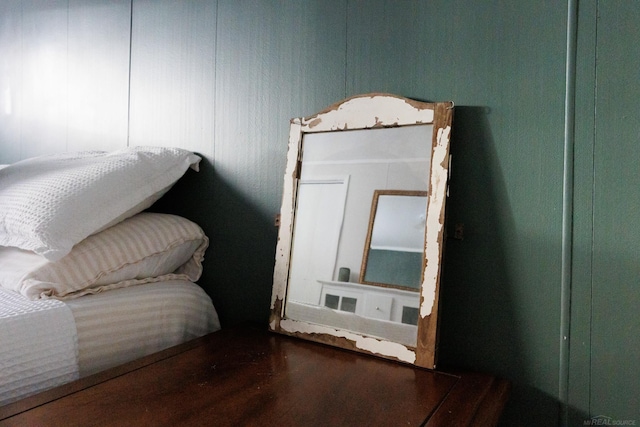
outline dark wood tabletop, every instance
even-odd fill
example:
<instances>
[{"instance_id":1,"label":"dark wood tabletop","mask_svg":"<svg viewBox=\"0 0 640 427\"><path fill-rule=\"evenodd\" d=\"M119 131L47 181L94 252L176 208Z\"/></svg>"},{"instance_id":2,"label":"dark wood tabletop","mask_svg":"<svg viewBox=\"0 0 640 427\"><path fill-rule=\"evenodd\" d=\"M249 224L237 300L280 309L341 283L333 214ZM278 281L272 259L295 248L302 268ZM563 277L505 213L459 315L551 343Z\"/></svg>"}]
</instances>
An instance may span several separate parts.
<instances>
[{"instance_id":1,"label":"dark wood tabletop","mask_svg":"<svg viewBox=\"0 0 640 427\"><path fill-rule=\"evenodd\" d=\"M272 333L257 327L243 327L223 330L136 361L0 408L0 426L110 426L201 426L205 425L226 426L359 426L436 426L495 425L509 394L509 383L489 375L474 373L446 373L428 370Z\"/></svg>"}]
</instances>

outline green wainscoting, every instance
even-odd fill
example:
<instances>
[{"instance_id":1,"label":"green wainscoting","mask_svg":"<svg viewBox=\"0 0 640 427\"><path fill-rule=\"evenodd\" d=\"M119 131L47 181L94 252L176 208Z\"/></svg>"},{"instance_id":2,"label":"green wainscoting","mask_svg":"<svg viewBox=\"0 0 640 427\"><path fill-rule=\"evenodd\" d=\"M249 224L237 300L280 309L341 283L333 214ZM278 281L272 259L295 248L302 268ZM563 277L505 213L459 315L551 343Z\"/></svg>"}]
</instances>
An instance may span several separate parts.
<instances>
[{"instance_id":1,"label":"green wainscoting","mask_svg":"<svg viewBox=\"0 0 640 427\"><path fill-rule=\"evenodd\" d=\"M609 416L616 420L633 420L640 424L640 274L640 140L640 21L640 2L628 1L598 1L596 73L597 82L593 168L594 183L593 190L592 292L591 343L591 387L590 406L592 414Z\"/></svg>"}]
</instances>

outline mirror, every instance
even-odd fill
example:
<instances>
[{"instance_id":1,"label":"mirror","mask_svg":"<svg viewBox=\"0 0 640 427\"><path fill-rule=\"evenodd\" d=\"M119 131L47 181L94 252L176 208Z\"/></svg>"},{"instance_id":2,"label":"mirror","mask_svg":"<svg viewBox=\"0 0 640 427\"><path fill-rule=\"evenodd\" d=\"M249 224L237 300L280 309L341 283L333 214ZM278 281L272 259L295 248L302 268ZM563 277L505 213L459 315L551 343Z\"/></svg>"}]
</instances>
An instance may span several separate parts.
<instances>
[{"instance_id":1,"label":"mirror","mask_svg":"<svg viewBox=\"0 0 640 427\"><path fill-rule=\"evenodd\" d=\"M290 126L289 145L281 211L270 319L270 330L431 368L435 367L438 299L449 159L449 140L453 110L453 103L426 103L386 94L369 94L349 98L311 117L293 119Z\"/></svg>"}]
</instances>

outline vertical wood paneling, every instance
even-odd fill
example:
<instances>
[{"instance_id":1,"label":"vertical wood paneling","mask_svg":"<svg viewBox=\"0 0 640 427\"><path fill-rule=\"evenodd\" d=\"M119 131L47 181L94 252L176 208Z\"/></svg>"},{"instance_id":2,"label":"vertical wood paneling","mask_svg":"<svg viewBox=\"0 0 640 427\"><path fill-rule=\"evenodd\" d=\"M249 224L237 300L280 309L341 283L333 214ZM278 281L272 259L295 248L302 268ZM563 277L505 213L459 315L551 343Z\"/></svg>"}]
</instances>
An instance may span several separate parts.
<instances>
[{"instance_id":1,"label":"vertical wood paneling","mask_svg":"<svg viewBox=\"0 0 640 427\"><path fill-rule=\"evenodd\" d=\"M20 102L22 83L22 37L21 0L16 0L0 2L0 164L14 162L20 159L20 134L21 130L20 121Z\"/></svg>"},{"instance_id":2,"label":"vertical wood paneling","mask_svg":"<svg viewBox=\"0 0 640 427\"><path fill-rule=\"evenodd\" d=\"M21 158L66 151L67 138L67 118L68 98L67 94L68 74L67 62L68 46L67 32L68 28L68 15L67 0L27 0L22 2L22 73L21 108Z\"/></svg>"},{"instance_id":3,"label":"vertical wood paneling","mask_svg":"<svg viewBox=\"0 0 640 427\"><path fill-rule=\"evenodd\" d=\"M637 42L640 38L640 3L633 1L598 1L597 52L597 81L594 162L593 302L592 306L591 367L591 415L605 415L617 420L640 420L640 366L638 354L640 338L640 229L637 222L640 217L640 132L640 85L638 80L640 67L640 49Z\"/></svg>"},{"instance_id":4,"label":"vertical wood paneling","mask_svg":"<svg viewBox=\"0 0 640 427\"><path fill-rule=\"evenodd\" d=\"M345 0L334 0L321 2L284 1L264 2L248 1L221 1L219 8L219 45L217 58L216 135L217 142L215 160L219 172L242 170L249 172L245 174L228 173L226 178L247 190L249 197L268 202L262 206L264 212L270 215L280 207L272 202L279 199L282 183L290 118L314 113L344 97Z\"/></svg>"},{"instance_id":5,"label":"vertical wood paneling","mask_svg":"<svg viewBox=\"0 0 640 427\"><path fill-rule=\"evenodd\" d=\"M344 97L345 25L345 0L336 0L317 2L220 0L218 10L218 41L216 72L215 188L213 194L215 205L226 207L217 211L212 252L217 253L212 267L216 274L214 296L226 301L235 308L222 307L222 316L232 322L244 319L263 320L264 308L269 306L275 256L276 228L273 220L280 207L288 138L289 118L312 114Z\"/></svg>"},{"instance_id":6,"label":"vertical wood paneling","mask_svg":"<svg viewBox=\"0 0 640 427\"><path fill-rule=\"evenodd\" d=\"M179 2L168 0L155 1L143 0L133 0L131 64L130 145L177 146L196 151L208 156L213 155L215 88L216 2L206 0Z\"/></svg>"},{"instance_id":7,"label":"vertical wood paneling","mask_svg":"<svg viewBox=\"0 0 640 427\"><path fill-rule=\"evenodd\" d=\"M127 141L130 22L130 0L117 0L106 2L91 0L70 0L68 22L68 54L67 58L68 76L68 140L67 149L71 151L96 149L111 150L126 147Z\"/></svg>"},{"instance_id":8,"label":"vertical wood paneling","mask_svg":"<svg viewBox=\"0 0 640 427\"><path fill-rule=\"evenodd\" d=\"M596 0L581 0L578 12L578 35L576 72L576 128L574 154L574 194L572 282L571 291L571 315L569 353L569 393L568 400L570 425L579 425L589 418L591 373L591 309L592 303L591 286L592 264L593 205L594 117L595 106Z\"/></svg>"},{"instance_id":9,"label":"vertical wood paneling","mask_svg":"<svg viewBox=\"0 0 640 427\"><path fill-rule=\"evenodd\" d=\"M154 0L132 0L129 145L175 146L194 151L202 156L199 173L188 171L186 175L161 201L155 209L187 217L199 224L211 240L210 247L205 257L203 274L198 283L213 297L216 307L228 307L232 304L211 292L217 287L215 270L213 262L221 250L215 243L215 230L226 227L216 221L216 215L221 206L216 204L214 198L214 172L211 166L214 157L215 119L215 69L217 14L217 2L205 0L188 1ZM223 323L227 322L223 309L220 313Z\"/></svg>"},{"instance_id":10,"label":"vertical wood paneling","mask_svg":"<svg viewBox=\"0 0 640 427\"><path fill-rule=\"evenodd\" d=\"M442 19L451 9L446 2L413 0L399 2L391 0L350 0L348 4L347 76L347 91L349 95L372 92L389 92L411 97L421 97L426 96L425 100L436 101L448 101L452 94L443 90L438 90L438 86L432 82L442 72L451 72L450 67L445 67L450 60L448 56L438 57L450 42L453 28L450 18ZM441 93L448 98L436 99Z\"/></svg>"},{"instance_id":11,"label":"vertical wood paneling","mask_svg":"<svg viewBox=\"0 0 640 427\"><path fill-rule=\"evenodd\" d=\"M453 55L455 68L441 70L442 85L461 96L456 101L462 114L456 115L453 143L454 158L450 222L465 224L465 240L454 244L451 254L452 285L454 293L442 304L456 314L448 345L464 353L457 353L458 360L505 375L514 381L514 392L507 413L507 424L553 425L558 421L557 402L559 368L562 198L566 23L566 9L550 2L509 3L488 1L467 9L458 1L452 11L454 26L453 45L440 56ZM466 105L484 107L465 110Z\"/></svg>"}]
</instances>

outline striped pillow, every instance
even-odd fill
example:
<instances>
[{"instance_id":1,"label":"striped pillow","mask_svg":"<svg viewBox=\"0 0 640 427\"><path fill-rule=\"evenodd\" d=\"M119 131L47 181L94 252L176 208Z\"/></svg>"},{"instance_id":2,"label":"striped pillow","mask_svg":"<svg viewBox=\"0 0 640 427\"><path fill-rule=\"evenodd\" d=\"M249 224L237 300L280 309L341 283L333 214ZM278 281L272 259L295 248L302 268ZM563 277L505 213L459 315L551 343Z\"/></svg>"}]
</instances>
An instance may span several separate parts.
<instances>
[{"instance_id":1,"label":"striped pillow","mask_svg":"<svg viewBox=\"0 0 640 427\"><path fill-rule=\"evenodd\" d=\"M0 285L18 292L30 299L50 298L65 299L140 284L174 279L196 281L200 278L205 251L208 246L208 239L198 225L184 218L174 215L144 212L133 216L107 229L88 237L75 246L70 253L58 261L50 261L32 252L10 247L0 247Z\"/></svg>"}]
</instances>

